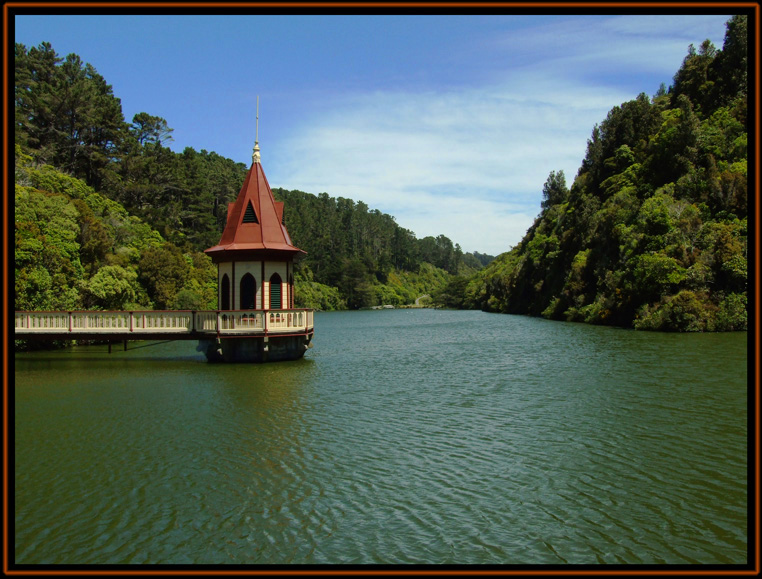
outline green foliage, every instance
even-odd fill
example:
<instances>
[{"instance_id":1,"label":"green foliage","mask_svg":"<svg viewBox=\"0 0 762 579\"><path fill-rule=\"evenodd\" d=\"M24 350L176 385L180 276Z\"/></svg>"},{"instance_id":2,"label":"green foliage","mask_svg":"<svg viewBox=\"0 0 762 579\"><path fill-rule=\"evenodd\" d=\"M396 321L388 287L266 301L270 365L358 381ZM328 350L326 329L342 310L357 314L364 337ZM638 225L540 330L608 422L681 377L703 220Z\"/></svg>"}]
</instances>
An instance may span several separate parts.
<instances>
[{"instance_id":1,"label":"green foliage","mask_svg":"<svg viewBox=\"0 0 762 579\"><path fill-rule=\"evenodd\" d=\"M294 243L308 253L295 272L297 305L325 310L386 304L406 305L427 294L438 306L472 308L664 331L739 331L747 328L748 222L747 16L729 19L722 51L707 41L690 48L670 87L662 87L652 99L643 94L612 109L593 129L581 167L569 189L563 172L551 172L542 189L542 211L520 244L498 257L464 253L444 235L416 239L414 233L398 226L392 217L350 199L275 189L274 196L285 203L285 222ZM48 42L34 48L15 45L15 300L17 309L150 308L208 309L216 307L216 269L201 251L217 243L225 224L228 204L236 198L247 167L206 151L187 148L178 155L165 146L173 133L165 119L141 111L127 124L110 84L76 55L58 56Z\"/></svg>"},{"instance_id":2,"label":"green foliage","mask_svg":"<svg viewBox=\"0 0 762 579\"><path fill-rule=\"evenodd\" d=\"M285 223L293 242L307 253L299 266L310 270L311 282L325 286L338 288L340 299L349 308L370 307L376 305L408 305L429 291L420 291L420 280L428 275L427 263L446 277L460 273L470 273L482 267L482 260L489 262L492 256L464 254L459 246L443 235L426 237L420 240L416 239L413 233L398 226L392 217L377 210L371 210L363 203L344 198L334 198L325 193L316 195L277 188L272 191L276 199L285 203Z\"/></svg>"},{"instance_id":3,"label":"green foliage","mask_svg":"<svg viewBox=\"0 0 762 579\"><path fill-rule=\"evenodd\" d=\"M189 268L188 275L184 284L173 304L173 309L189 309L193 310L204 309L217 309L217 269L209 256L200 252L184 253L183 257Z\"/></svg>"},{"instance_id":4,"label":"green foliage","mask_svg":"<svg viewBox=\"0 0 762 579\"><path fill-rule=\"evenodd\" d=\"M673 296L664 297L659 303L652 306L644 306L633 324L636 329L647 330L691 332L713 330L713 319L716 308L706 296L689 290L683 290Z\"/></svg>"},{"instance_id":5,"label":"green foliage","mask_svg":"<svg viewBox=\"0 0 762 579\"><path fill-rule=\"evenodd\" d=\"M112 89L93 67L75 54L59 56L48 42L36 47L15 44L15 178L23 199L17 210L16 269L17 307L111 307L119 303L133 306L188 309L216 307L216 270L195 256L218 242L226 222L228 204L236 199L248 167L211 152L189 148L178 154L168 148L173 130L164 118L140 111L127 123ZM275 189L276 200L285 201L285 221L295 245L307 251L300 285L305 293L301 303L317 303L321 309L366 307L378 303L410 304L420 296L417 277L426 262L446 272L445 276L471 274L493 258L482 254L465 254L444 235L417 240L413 233L398 226L390 216L348 199ZM62 201L46 201L47 205L63 204L67 208L48 211L51 220L47 223L26 200L39 198L40 192L60 194ZM192 261L177 265L170 263L181 255ZM55 249L46 242L56 239ZM56 291L57 284L68 289Z\"/></svg>"},{"instance_id":6,"label":"green foliage","mask_svg":"<svg viewBox=\"0 0 762 579\"><path fill-rule=\"evenodd\" d=\"M720 302L716 316L715 331L747 331L747 298L746 294L739 294L733 293L725 297Z\"/></svg>"},{"instance_id":7,"label":"green foliage","mask_svg":"<svg viewBox=\"0 0 762 579\"><path fill-rule=\"evenodd\" d=\"M112 89L90 64L83 63L75 53L63 58L59 57L48 42L29 49L17 43L15 47L15 118L17 143L37 151L45 162L84 180L96 189L100 188L112 159L116 155L125 130L120 101L113 94Z\"/></svg>"},{"instance_id":8,"label":"green foliage","mask_svg":"<svg viewBox=\"0 0 762 579\"><path fill-rule=\"evenodd\" d=\"M148 143L157 144L163 144L174 139L170 136L174 129L169 128L166 120L160 117L153 116L143 112L134 115L130 131L140 145L144 145Z\"/></svg>"},{"instance_id":9,"label":"green foliage","mask_svg":"<svg viewBox=\"0 0 762 579\"><path fill-rule=\"evenodd\" d=\"M337 288L328 286L314 281L314 277L312 272L308 266L303 265L295 271L295 307L300 308L308 308L323 311L333 311L346 309L346 302L341 296Z\"/></svg>"},{"instance_id":10,"label":"green foliage","mask_svg":"<svg viewBox=\"0 0 762 579\"><path fill-rule=\"evenodd\" d=\"M80 261L78 237L80 233L77 210L69 198L63 195L44 193L32 188L17 185L15 191L15 226L16 232L15 255L15 271L16 309L36 309L40 310L71 309L77 305L79 296L76 288L84 275L84 269Z\"/></svg>"},{"instance_id":11,"label":"green foliage","mask_svg":"<svg viewBox=\"0 0 762 579\"><path fill-rule=\"evenodd\" d=\"M148 294L156 309L170 309L174 306L175 297L184 286L189 276L190 268L179 248L169 242L159 247L151 247L142 252L138 265L138 273L141 283L146 287Z\"/></svg>"},{"instance_id":12,"label":"green foliage","mask_svg":"<svg viewBox=\"0 0 762 579\"><path fill-rule=\"evenodd\" d=\"M427 295L432 297L438 294L451 280L456 278L444 270L429 263L422 262L417 271L394 270L389 276L386 285L393 294L391 301L380 301L382 305L388 304L395 305L407 305L414 304L417 299Z\"/></svg>"},{"instance_id":13,"label":"green foliage","mask_svg":"<svg viewBox=\"0 0 762 579\"><path fill-rule=\"evenodd\" d=\"M723 51L718 51L707 41L689 51L668 92L664 86L652 100L643 94L611 110L604 121L594 128L582 165L569 191L560 186L558 175L552 172L542 191L542 211L520 244L468 278L451 282L441 302L459 307L477 307L489 311L536 315L550 318L664 331L712 331L745 329L748 274L747 206L746 17L736 16L729 21Z\"/></svg>"},{"instance_id":14,"label":"green foliage","mask_svg":"<svg viewBox=\"0 0 762 579\"><path fill-rule=\"evenodd\" d=\"M181 310L202 310L217 309L214 306L210 306L207 299L203 296L201 292L191 288L183 287L174 297L172 301L172 309Z\"/></svg>"},{"instance_id":15,"label":"green foliage","mask_svg":"<svg viewBox=\"0 0 762 579\"><path fill-rule=\"evenodd\" d=\"M684 268L680 266L677 260L662 253L655 252L639 255L632 260L632 274L634 278L633 286L638 295L653 297L663 294L682 282L685 276Z\"/></svg>"},{"instance_id":16,"label":"green foliage","mask_svg":"<svg viewBox=\"0 0 762 579\"><path fill-rule=\"evenodd\" d=\"M209 257L198 251L183 251L175 244L166 242L155 229L82 181L42 163L17 146L17 180L34 186L17 186L16 219L17 308L36 309L119 309L124 308L215 309L217 305L217 272ZM492 257L482 254L464 254L443 235L420 242L409 232L400 229L390 217L348 200L340 200L336 216L350 223L349 234L365 252L346 251L343 260L337 261L337 254L324 254L321 260L305 260L296 273L297 306L327 310L383 304L406 305L442 287L452 275L422 260L420 246L429 251L428 256L461 271L473 272ZM78 273L70 279L51 276L40 260L52 251L45 244L48 228L55 237L55 251L64 251L66 267ZM320 197L299 193L291 210L293 216ZM339 287L319 282L310 268L311 262ZM352 224L367 228L373 236L364 241L366 233L352 230ZM411 271L394 267L395 261L417 269ZM322 202L335 203L333 199L323 196ZM56 291L56 281L67 287ZM391 234L386 239L381 234L384 230ZM45 187L51 191L40 191L34 187ZM217 241L220 231L213 231Z\"/></svg>"},{"instance_id":17,"label":"green foliage","mask_svg":"<svg viewBox=\"0 0 762 579\"><path fill-rule=\"evenodd\" d=\"M436 292L432 299L432 303L440 307L456 309L461 309L465 307L465 302L464 298L469 281L469 276L456 276L449 280L447 284Z\"/></svg>"},{"instance_id":18,"label":"green foliage","mask_svg":"<svg viewBox=\"0 0 762 579\"><path fill-rule=\"evenodd\" d=\"M16 178L33 186L16 184L15 211L15 307L20 310L129 309L146 309L154 306L182 309L214 309L216 305L216 269L206 255L199 253L182 254L179 248L165 242L158 233L138 218L130 215L120 204L103 196L80 180L39 162L16 148ZM161 257L167 256L181 265L158 266ZM138 278L138 269L142 264L142 279Z\"/></svg>"},{"instance_id":19,"label":"green foliage","mask_svg":"<svg viewBox=\"0 0 762 579\"><path fill-rule=\"evenodd\" d=\"M82 288L85 295L84 304L87 309L124 310L125 304L135 302L137 295L135 284L137 277L135 271L114 265L101 267L91 278L82 283Z\"/></svg>"},{"instance_id":20,"label":"green foliage","mask_svg":"<svg viewBox=\"0 0 762 579\"><path fill-rule=\"evenodd\" d=\"M564 203L566 201L569 192L566 183L564 172L562 170L557 173L555 171L551 171L547 180L543 187L543 198L541 204L542 208L547 208L553 205Z\"/></svg>"},{"instance_id":21,"label":"green foliage","mask_svg":"<svg viewBox=\"0 0 762 579\"><path fill-rule=\"evenodd\" d=\"M19 155L19 148L17 147L16 183L30 185L36 189L53 193L60 193L74 199L83 199L94 192L93 189L80 180L63 173L49 165L44 165L34 168L29 164L34 160L26 155Z\"/></svg>"}]
</instances>

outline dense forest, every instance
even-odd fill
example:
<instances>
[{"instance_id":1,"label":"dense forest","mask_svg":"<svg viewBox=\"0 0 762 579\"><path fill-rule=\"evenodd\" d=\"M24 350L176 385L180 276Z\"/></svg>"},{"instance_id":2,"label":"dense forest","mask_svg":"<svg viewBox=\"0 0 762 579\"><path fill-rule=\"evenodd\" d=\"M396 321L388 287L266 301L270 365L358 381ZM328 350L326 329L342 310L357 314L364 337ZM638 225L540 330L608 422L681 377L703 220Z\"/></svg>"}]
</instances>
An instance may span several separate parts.
<instances>
[{"instance_id":1,"label":"dense forest","mask_svg":"<svg viewBox=\"0 0 762 579\"><path fill-rule=\"evenodd\" d=\"M216 268L202 251L218 242L225 223L228 203L235 200L249 167L213 153L186 148L181 154L169 149L173 131L165 119L142 112L126 123L120 102L105 79L76 54L60 57L48 42L36 47L15 46L15 309L20 310L124 309L216 309ZM380 304L405 305L442 288L452 276L473 273L491 260L491 256L464 253L445 236L419 238L395 223L394 218L349 199L274 189L276 200L285 201L285 222L294 243L308 253L296 269L296 306L323 309L359 308Z\"/></svg>"},{"instance_id":2,"label":"dense forest","mask_svg":"<svg viewBox=\"0 0 762 579\"><path fill-rule=\"evenodd\" d=\"M323 309L361 308L380 304L405 305L426 294L434 305L664 331L746 330L747 324L747 130L747 23L745 15L729 19L722 51L705 41L696 49L692 44L671 86L614 107L592 133L585 157L570 188L562 171L552 171L542 189L541 211L519 244L498 257L466 252L443 235L418 239L390 216L348 199L275 188L274 198L285 203L285 221L294 243L308 253L296 270L296 306ZM205 150L171 151L172 130L165 119L140 112L128 123L109 83L75 54L61 58L47 42L31 48L15 44L15 309L216 309L216 268L202 251L218 242L225 221L227 204L235 199L249 167Z\"/></svg>"},{"instance_id":3,"label":"dense forest","mask_svg":"<svg viewBox=\"0 0 762 579\"><path fill-rule=\"evenodd\" d=\"M455 276L439 297L448 306L653 330L672 331L713 331L747 329L747 131L747 17L737 15L727 22L723 49L718 51L708 39L696 49L692 44L669 89L663 85L651 99L645 93L610 110L606 118L593 129L585 157L570 188L562 171L552 171L542 189L541 212L520 243L472 276Z\"/></svg>"}]
</instances>

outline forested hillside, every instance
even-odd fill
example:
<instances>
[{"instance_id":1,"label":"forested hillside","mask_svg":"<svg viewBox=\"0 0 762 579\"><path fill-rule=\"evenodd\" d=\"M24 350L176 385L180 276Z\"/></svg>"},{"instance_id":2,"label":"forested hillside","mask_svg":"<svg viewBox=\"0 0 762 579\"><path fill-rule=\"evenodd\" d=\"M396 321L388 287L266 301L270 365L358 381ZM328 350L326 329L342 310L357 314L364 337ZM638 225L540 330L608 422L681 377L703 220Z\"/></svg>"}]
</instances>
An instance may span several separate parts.
<instances>
[{"instance_id":1,"label":"forested hillside","mask_svg":"<svg viewBox=\"0 0 762 579\"><path fill-rule=\"evenodd\" d=\"M216 307L216 268L204 253L181 249L166 240L144 221L128 212L122 205L97 192L85 183L49 165L41 165L17 146L15 176L15 307L20 310L123 309L203 309Z\"/></svg>"},{"instance_id":2,"label":"forested hillside","mask_svg":"<svg viewBox=\"0 0 762 579\"><path fill-rule=\"evenodd\" d=\"M343 198L333 198L324 192L317 196L298 191L273 189L274 198L285 202L285 220L290 234L297 246L307 252L296 275L302 279L308 277L316 282L338 289L350 308L364 307L380 304L402 305L412 303L418 296L439 290L452 275L474 272L483 266L475 254L464 254L459 246L443 235L417 239L414 233L399 226L392 217L377 210L370 210L365 203Z\"/></svg>"},{"instance_id":3,"label":"forested hillside","mask_svg":"<svg viewBox=\"0 0 762 579\"><path fill-rule=\"evenodd\" d=\"M645 94L612 109L601 123L593 129L584 160L570 188L562 171L551 172L543 188L541 212L520 243L472 277L456 277L440 298L446 305L642 329L672 331L744 330L747 326L747 18L737 15L728 21L723 49L718 51L708 40L690 49L668 90L664 85L652 99Z\"/></svg>"},{"instance_id":4,"label":"forested hillside","mask_svg":"<svg viewBox=\"0 0 762 579\"><path fill-rule=\"evenodd\" d=\"M218 242L224 225L228 203L235 199L249 167L205 150L176 153L169 148L173 131L165 119L142 112L126 123L119 100L106 80L76 54L60 57L48 42L36 47L15 46L15 305L16 309L216 309L216 268L202 251ZM295 244L309 253L296 269L296 306L326 309L356 308L381 304L407 305L445 285L452 275L475 272L492 258L479 254L465 254L445 236L420 238L397 225L392 217L348 199L275 189L276 198L285 202L285 222Z\"/></svg>"}]
</instances>

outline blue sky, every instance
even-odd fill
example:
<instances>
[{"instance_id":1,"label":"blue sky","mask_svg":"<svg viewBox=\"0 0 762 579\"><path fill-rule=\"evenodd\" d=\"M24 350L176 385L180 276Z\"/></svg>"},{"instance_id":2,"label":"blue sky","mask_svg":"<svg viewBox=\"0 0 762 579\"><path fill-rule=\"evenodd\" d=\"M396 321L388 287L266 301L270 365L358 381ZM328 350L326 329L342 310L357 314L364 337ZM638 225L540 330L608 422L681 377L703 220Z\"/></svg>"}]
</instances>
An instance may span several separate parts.
<instances>
[{"instance_id":1,"label":"blue sky","mask_svg":"<svg viewBox=\"0 0 762 579\"><path fill-rule=\"evenodd\" d=\"M282 15L28 15L15 17L15 41L30 47L47 40L61 57L74 52L97 69L121 100L126 121L141 111L165 118L174 131L172 150L205 149L249 165L255 137L256 98L259 94L259 139L263 167L271 186L354 199L389 214L418 237L443 234L466 250L498 255L519 242L539 212L542 187L550 172L563 170L570 186L582 161L593 126L603 120L611 108L644 93L653 96L662 82L669 86L691 43L697 46L707 37L721 50L729 15L669 14L598 15Z\"/></svg>"}]
</instances>

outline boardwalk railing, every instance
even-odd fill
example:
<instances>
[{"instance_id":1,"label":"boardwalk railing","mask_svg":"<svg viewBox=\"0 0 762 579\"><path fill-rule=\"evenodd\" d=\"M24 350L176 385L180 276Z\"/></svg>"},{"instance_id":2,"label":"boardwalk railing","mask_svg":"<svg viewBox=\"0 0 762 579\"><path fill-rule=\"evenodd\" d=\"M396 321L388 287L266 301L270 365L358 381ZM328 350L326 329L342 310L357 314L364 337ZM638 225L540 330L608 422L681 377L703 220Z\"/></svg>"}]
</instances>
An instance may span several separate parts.
<instances>
[{"instance_id":1,"label":"boardwalk railing","mask_svg":"<svg viewBox=\"0 0 762 579\"><path fill-rule=\"evenodd\" d=\"M15 312L15 333L16 337L33 336L59 336L63 339L86 335L122 336L127 340L132 335L163 335L184 336L188 338L210 336L237 336L300 333L310 333L314 327L314 311L306 309L286 310L184 311L105 311L36 312L20 311Z\"/></svg>"}]
</instances>

